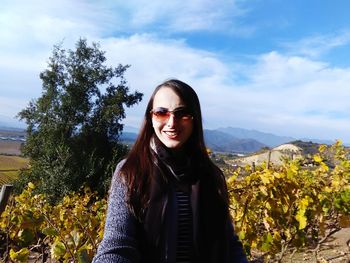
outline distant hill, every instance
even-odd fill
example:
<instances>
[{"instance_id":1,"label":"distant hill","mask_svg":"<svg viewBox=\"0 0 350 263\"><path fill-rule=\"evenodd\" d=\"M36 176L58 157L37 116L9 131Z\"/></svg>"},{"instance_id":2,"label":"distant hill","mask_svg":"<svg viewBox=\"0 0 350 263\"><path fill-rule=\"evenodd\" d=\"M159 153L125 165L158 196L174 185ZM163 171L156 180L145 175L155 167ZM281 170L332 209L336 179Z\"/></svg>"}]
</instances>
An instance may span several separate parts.
<instances>
[{"instance_id":1,"label":"distant hill","mask_svg":"<svg viewBox=\"0 0 350 263\"><path fill-rule=\"evenodd\" d=\"M126 132L132 133L136 133L136 135L139 131L139 128L132 127L132 126L125 125L123 129L124 134Z\"/></svg>"},{"instance_id":2,"label":"distant hill","mask_svg":"<svg viewBox=\"0 0 350 263\"><path fill-rule=\"evenodd\" d=\"M284 157L295 158L301 156L302 152L302 149L292 144L283 144L269 150L260 151L256 153L242 157L232 159L227 161L228 164L241 166L250 165L253 163L257 165L261 165L263 162L267 162L269 159L271 163L278 165L282 164L282 158Z\"/></svg>"},{"instance_id":3,"label":"distant hill","mask_svg":"<svg viewBox=\"0 0 350 263\"><path fill-rule=\"evenodd\" d=\"M266 145L263 144L253 139L248 138L246 139L240 139L233 136L227 133L215 130L204 130L204 134L205 142L207 147L214 151L225 152L248 153L257 151Z\"/></svg>"},{"instance_id":4,"label":"distant hill","mask_svg":"<svg viewBox=\"0 0 350 263\"><path fill-rule=\"evenodd\" d=\"M298 140L292 137L284 136L280 136L255 130L242 129L242 128L227 127L213 130L205 129L204 134L205 142L207 147L214 151L232 153L252 153L258 151L262 148L267 146L268 147L273 148L286 143L292 143L307 151L311 151L311 154L317 151L318 143L331 144L334 142L322 140L314 140L308 139ZM131 127L125 127L125 130L120 137L123 142L130 143L134 142L137 137L137 133L138 129Z\"/></svg>"},{"instance_id":5,"label":"distant hill","mask_svg":"<svg viewBox=\"0 0 350 263\"><path fill-rule=\"evenodd\" d=\"M204 134L205 142L207 147L214 151L222 152L235 153L249 153L257 151L266 145L263 144L255 140L251 139L239 139L229 134L214 130L204 130ZM119 139L125 143L131 143L135 141L137 137L137 134L133 132L123 132Z\"/></svg>"},{"instance_id":6,"label":"distant hill","mask_svg":"<svg viewBox=\"0 0 350 263\"><path fill-rule=\"evenodd\" d=\"M279 136L269 133L267 133L255 130L251 130L239 128L231 127L227 127L223 128L220 128L216 131L220 131L231 135L237 138L242 139L253 139L265 145L270 147L274 147L291 141L295 141L296 139L292 137L283 136Z\"/></svg>"},{"instance_id":7,"label":"distant hill","mask_svg":"<svg viewBox=\"0 0 350 263\"><path fill-rule=\"evenodd\" d=\"M238 153L250 153L258 151L262 148L267 146L272 148L285 143L296 142L294 143L304 144L308 142L314 142L330 144L335 142L328 141L304 139L297 141L294 137L279 136L269 133L262 132L255 130L250 130L239 128L227 127L225 128L221 128L214 130L204 130L204 136L206 144L211 150L219 152ZM7 140L12 140L24 141L26 133L24 129L17 128L1 127L0 125L0 140L4 141ZM121 140L129 145L133 143L136 140L139 129L129 126L125 126L123 132L120 137Z\"/></svg>"},{"instance_id":8,"label":"distant hill","mask_svg":"<svg viewBox=\"0 0 350 263\"><path fill-rule=\"evenodd\" d=\"M300 141L306 142L310 142L318 144L324 144L331 145L335 143L335 139L334 141L330 140L313 139L308 138L301 138ZM345 146L348 143L344 143Z\"/></svg>"},{"instance_id":9,"label":"distant hill","mask_svg":"<svg viewBox=\"0 0 350 263\"><path fill-rule=\"evenodd\" d=\"M13 127L5 126L1 126L0 124L0 132L10 132L12 133L16 132L20 133L24 133L27 131L23 128Z\"/></svg>"},{"instance_id":10,"label":"distant hill","mask_svg":"<svg viewBox=\"0 0 350 263\"><path fill-rule=\"evenodd\" d=\"M288 143L279 145L279 146L269 149L263 149L260 151L240 157L227 160L226 163L232 165L244 166L245 165L250 165L253 163L259 165L268 160L272 163L278 165L282 164L283 162L282 158L290 158L292 159L301 157L305 157L304 163L309 164L313 162L312 156L319 152L319 148L321 144L315 143L309 141L307 142L298 140ZM325 160L329 167L334 167L335 164L330 154L329 158Z\"/></svg>"},{"instance_id":11,"label":"distant hill","mask_svg":"<svg viewBox=\"0 0 350 263\"><path fill-rule=\"evenodd\" d=\"M250 165L253 163L260 166L263 162L268 162L269 159L271 163L277 165L281 165L283 162L283 158L290 158L292 159L297 158L311 154L312 155L319 151L318 150L319 144L309 142L296 141L280 145L271 149L267 149L248 155L241 157L225 161L231 165L236 165L241 166Z\"/></svg>"},{"instance_id":12,"label":"distant hill","mask_svg":"<svg viewBox=\"0 0 350 263\"><path fill-rule=\"evenodd\" d=\"M129 132L123 132L120 137L121 141L126 142L133 142L135 141L137 137L137 133Z\"/></svg>"},{"instance_id":13,"label":"distant hill","mask_svg":"<svg viewBox=\"0 0 350 263\"><path fill-rule=\"evenodd\" d=\"M0 127L0 140L4 141L25 141L26 135L26 131L22 129L16 128Z\"/></svg>"},{"instance_id":14,"label":"distant hill","mask_svg":"<svg viewBox=\"0 0 350 263\"><path fill-rule=\"evenodd\" d=\"M321 144L312 142L310 141L297 140L290 143L300 148L301 149L301 153L305 156L306 155L313 155L317 153Z\"/></svg>"},{"instance_id":15,"label":"distant hill","mask_svg":"<svg viewBox=\"0 0 350 263\"><path fill-rule=\"evenodd\" d=\"M25 129L26 124L22 121L20 121L14 117L10 117L3 115L0 114L0 127L3 129L7 129L11 130L16 129Z\"/></svg>"},{"instance_id":16,"label":"distant hill","mask_svg":"<svg viewBox=\"0 0 350 263\"><path fill-rule=\"evenodd\" d=\"M254 139L257 141L270 147L275 147L279 145L299 140L300 141L316 143L321 144L325 144L330 145L335 143L335 141L318 139L304 138L298 138L298 139L288 136L281 136L269 133L259 131L255 130L250 130L241 128L229 127L224 127L226 128L221 128L215 129L229 134L237 138L244 139Z\"/></svg>"}]
</instances>

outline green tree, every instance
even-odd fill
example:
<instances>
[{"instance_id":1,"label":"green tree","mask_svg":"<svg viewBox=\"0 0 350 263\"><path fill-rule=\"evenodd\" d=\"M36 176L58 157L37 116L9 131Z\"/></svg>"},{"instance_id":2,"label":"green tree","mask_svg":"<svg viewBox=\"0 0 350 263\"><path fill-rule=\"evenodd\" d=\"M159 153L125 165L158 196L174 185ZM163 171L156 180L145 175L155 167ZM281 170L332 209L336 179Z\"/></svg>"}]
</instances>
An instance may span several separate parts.
<instances>
[{"instance_id":1,"label":"green tree","mask_svg":"<svg viewBox=\"0 0 350 263\"><path fill-rule=\"evenodd\" d=\"M19 119L27 121L27 139L23 149L24 155L30 158L31 169L22 176L22 182L35 181L38 186L39 191L49 194L52 200L56 201L69 192L78 190L84 183L102 194L108 189L112 172L117 162L126 152L126 147L117 142L124 126L120 122L125 118L125 107L129 107L141 101L143 94L138 92L130 93L124 75L129 66L119 65L115 68L105 65L106 59L105 54L95 42L90 47L85 39L80 39L76 44L75 50L64 50L61 45L54 46L53 55L49 59L48 68L40 74L43 92L40 98L31 101L28 106L18 114Z\"/></svg>"}]
</instances>

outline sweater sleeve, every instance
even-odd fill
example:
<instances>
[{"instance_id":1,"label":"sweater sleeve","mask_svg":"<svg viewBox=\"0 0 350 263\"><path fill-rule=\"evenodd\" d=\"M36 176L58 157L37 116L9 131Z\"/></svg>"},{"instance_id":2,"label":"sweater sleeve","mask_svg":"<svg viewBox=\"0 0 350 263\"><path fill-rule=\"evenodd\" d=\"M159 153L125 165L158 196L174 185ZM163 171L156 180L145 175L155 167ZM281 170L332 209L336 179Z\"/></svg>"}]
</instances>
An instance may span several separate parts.
<instances>
[{"instance_id":1,"label":"sweater sleeve","mask_svg":"<svg viewBox=\"0 0 350 263\"><path fill-rule=\"evenodd\" d=\"M229 243L230 249L229 247L230 261L228 262L243 263L248 263L247 257L246 256L243 250L243 246L235 232L231 220L228 220L227 229L228 229L229 237Z\"/></svg>"},{"instance_id":2,"label":"sweater sleeve","mask_svg":"<svg viewBox=\"0 0 350 263\"><path fill-rule=\"evenodd\" d=\"M99 245L97 252L93 260L93 263L100 263L98 262L109 263L115 262L122 263L135 263L140 261L140 257L138 248L137 227L138 222L130 212L126 204L126 187L121 178L119 172L122 163L119 163L112 179L112 182L110 190L107 213L103 239Z\"/></svg>"}]
</instances>

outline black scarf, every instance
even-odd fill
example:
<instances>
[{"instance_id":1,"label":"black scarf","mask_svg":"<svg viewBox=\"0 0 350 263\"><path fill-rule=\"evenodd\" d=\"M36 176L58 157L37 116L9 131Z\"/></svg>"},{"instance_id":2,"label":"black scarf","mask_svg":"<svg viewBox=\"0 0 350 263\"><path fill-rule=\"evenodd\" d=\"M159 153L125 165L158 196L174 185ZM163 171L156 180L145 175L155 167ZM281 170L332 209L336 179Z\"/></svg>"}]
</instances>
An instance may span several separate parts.
<instances>
[{"instance_id":1,"label":"black scarf","mask_svg":"<svg viewBox=\"0 0 350 263\"><path fill-rule=\"evenodd\" d=\"M150 142L150 146L157 161L159 166L166 166L166 171L165 171L170 178L166 178L172 181L175 179L175 184L179 185L183 185L185 184L190 185L195 183L199 179L195 171L199 169L195 169L196 165L192 158L184 152L175 151L165 147L163 143L155 136L153 136Z\"/></svg>"},{"instance_id":2,"label":"black scarf","mask_svg":"<svg viewBox=\"0 0 350 263\"><path fill-rule=\"evenodd\" d=\"M197 244L199 249L198 262L226 262L227 251L226 220L228 220L228 214L221 198L218 193L216 177L221 175L219 174L212 175L213 170L193 160L190 156L183 154L175 154L163 145L155 135L151 140L151 147L154 161L157 168L154 171L150 185L150 198L149 205L144 216L143 226L144 230L146 243L142 245L146 256L146 262L161 262L165 252L164 243L166 238L164 235L165 217L165 213L168 202L174 190L174 186L189 186L199 180L199 198L198 202L199 214L198 230L199 234Z\"/></svg>"}]
</instances>

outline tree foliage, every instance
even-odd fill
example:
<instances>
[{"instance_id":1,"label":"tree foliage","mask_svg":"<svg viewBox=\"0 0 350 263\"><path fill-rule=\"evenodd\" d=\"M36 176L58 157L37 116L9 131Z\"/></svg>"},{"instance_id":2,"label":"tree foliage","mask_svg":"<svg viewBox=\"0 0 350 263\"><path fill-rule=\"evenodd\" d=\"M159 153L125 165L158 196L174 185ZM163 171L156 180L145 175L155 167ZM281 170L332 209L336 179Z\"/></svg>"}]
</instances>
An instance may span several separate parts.
<instances>
[{"instance_id":1,"label":"tree foliage","mask_svg":"<svg viewBox=\"0 0 350 263\"><path fill-rule=\"evenodd\" d=\"M49 194L52 200L56 200L70 192L77 190L85 183L94 190L104 193L108 187L110 177L118 159L125 154L126 149L117 142L123 127L121 120L125 118L125 107L129 107L141 101L143 95L138 92L130 93L124 75L128 67L120 64L115 68L106 65L105 52L101 51L99 45L93 42L90 47L85 39L80 39L76 44L75 50L65 50L59 45L55 46L52 55L49 59L48 66L40 75L42 82L42 94L40 98L31 101L28 106L18 114L19 118L27 122L27 139L23 149L24 155L30 158L31 170L24 176L26 182L33 181L38 185L38 189Z\"/></svg>"}]
</instances>

